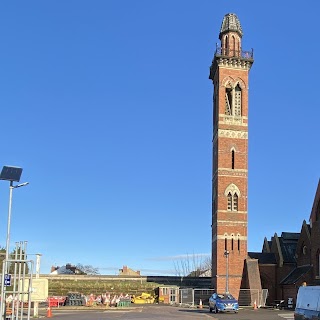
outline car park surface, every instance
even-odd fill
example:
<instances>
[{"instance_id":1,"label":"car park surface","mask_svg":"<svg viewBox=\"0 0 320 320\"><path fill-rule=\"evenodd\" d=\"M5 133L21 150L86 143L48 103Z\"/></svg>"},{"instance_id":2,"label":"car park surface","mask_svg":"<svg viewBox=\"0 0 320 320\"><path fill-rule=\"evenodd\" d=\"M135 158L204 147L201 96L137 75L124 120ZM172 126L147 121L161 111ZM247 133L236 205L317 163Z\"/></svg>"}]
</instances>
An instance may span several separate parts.
<instances>
[{"instance_id":1,"label":"car park surface","mask_svg":"<svg viewBox=\"0 0 320 320\"><path fill-rule=\"evenodd\" d=\"M115 308L103 309L103 310L86 308L82 310L62 307L60 308L54 308L52 312L55 320L109 320L134 320L138 319L145 320L164 320L177 319L186 320L190 319L199 320L222 320L226 319L231 320L293 320L293 311L272 309L259 309L255 310L251 308L243 309L240 308L238 314L230 313L222 313L214 314L209 312L208 306L204 306L202 309L196 308L183 308L179 306L157 305L146 305L134 306L130 308L123 308L119 309ZM45 315L45 310L42 310L42 315Z\"/></svg>"}]
</instances>

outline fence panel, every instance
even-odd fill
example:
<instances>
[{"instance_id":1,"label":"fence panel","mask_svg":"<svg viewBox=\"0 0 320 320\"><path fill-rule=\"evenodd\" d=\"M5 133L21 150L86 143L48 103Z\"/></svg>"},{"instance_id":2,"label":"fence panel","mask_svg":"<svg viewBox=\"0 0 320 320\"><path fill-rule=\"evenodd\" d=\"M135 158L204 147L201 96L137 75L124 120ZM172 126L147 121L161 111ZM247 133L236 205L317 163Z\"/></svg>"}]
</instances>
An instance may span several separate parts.
<instances>
[{"instance_id":1,"label":"fence panel","mask_svg":"<svg viewBox=\"0 0 320 320\"><path fill-rule=\"evenodd\" d=\"M203 305L209 305L209 299L211 296L215 291L214 289L194 289L194 305L199 305L200 303L200 298L201 300Z\"/></svg>"},{"instance_id":2,"label":"fence panel","mask_svg":"<svg viewBox=\"0 0 320 320\"><path fill-rule=\"evenodd\" d=\"M239 301L239 306L244 306L242 307L249 306L254 306L254 302L259 307L265 306L266 305L266 301L268 294L268 289L261 289L263 290L255 289L240 289L238 301Z\"/></svg>"},{"instance_id":3,"label":"fence panel","mask_svg":"<svg viewBox=\"0 0 320 320\"><path fill-rule=\"evenodd\" d=\"M179 292L180 300L181 301L179 301L181 305L186 305L193 306L194 304L194 293L192 288L186 288L184 289L180 289L180 294Z\"/></svg>"}]
</instances>

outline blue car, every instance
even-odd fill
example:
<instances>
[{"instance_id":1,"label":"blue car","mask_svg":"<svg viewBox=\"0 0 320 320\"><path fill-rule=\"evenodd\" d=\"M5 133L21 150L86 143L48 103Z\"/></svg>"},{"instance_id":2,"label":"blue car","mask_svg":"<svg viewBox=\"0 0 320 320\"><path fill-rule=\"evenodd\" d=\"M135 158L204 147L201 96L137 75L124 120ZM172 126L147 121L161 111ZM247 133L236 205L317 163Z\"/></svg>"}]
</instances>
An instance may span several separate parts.
<instances>
[{"instance_id":1,"label":"blue car","mask_svg":"<svg viewBox=\"0 0 320 320\"><path fill-rule=\"evenodd\" d=\"M239 305L237 299L234 298L231 294L227 293L222 294L216 293L214 293L209 299L209 311L212 312L216 313L221 312L233 312L237 313L239 309Z\"/></svg>"}]
</instances>

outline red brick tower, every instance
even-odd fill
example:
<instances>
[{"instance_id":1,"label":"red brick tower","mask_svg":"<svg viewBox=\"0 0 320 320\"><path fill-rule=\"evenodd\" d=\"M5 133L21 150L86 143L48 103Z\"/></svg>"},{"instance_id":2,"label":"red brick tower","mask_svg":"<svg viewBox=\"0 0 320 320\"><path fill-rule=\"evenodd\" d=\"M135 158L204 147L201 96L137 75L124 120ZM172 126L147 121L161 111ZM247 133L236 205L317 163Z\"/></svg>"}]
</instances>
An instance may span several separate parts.
<instances>
[{"instance_id":1,"label":"red brick tower","mask_svg":"<svg viewBox=\"0 0 320 320\"><path fill-rule=\"evenodd\" d=\"M213 112L213 155L212 178L212 269L213 285L216 290L220 292L228 291L238 297L241 284L244 262L247 256L247 196L248 174L248 75L253 62L253 51L242 51L241 41L243 33L239 20L235 14L226 14L223 20L219 36L221 43L217 46L210 70L209 78L213 81L214 87Z\"/></svg>"}]
</instances>

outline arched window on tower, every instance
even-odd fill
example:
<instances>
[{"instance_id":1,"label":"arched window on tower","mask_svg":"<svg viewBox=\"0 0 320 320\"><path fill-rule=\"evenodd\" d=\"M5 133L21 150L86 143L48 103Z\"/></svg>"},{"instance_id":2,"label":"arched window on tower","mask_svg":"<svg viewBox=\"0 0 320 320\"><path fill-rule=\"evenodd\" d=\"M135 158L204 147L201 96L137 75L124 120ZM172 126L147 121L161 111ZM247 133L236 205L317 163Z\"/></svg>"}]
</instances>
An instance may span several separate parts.
<instances>
[{"instance_id":1,"label":"arched window on tower","mask_svg":"<svg viewBox=\"0 0 320 320\"><path fill-rule=\"evenodd\" d=\"M231 244L231 249L233 252L234 248L234 238L232 235Z\"/></svg>"},{"instance_id":2,"label":"arched window on tower","mask_svg":"<svg viewBox=\"0 0 320 320\"><path fill-rule=\"evenodd\" d=\"M231 166L233 170L235 167L235 152L233 149L231 152L231 159L232 157L231 162Z\"/></svg>"},{"instance_id":3,"label":"arched window on tower","mask_svg":"<svg viewBox=\"0 0 320 320\"><path fill-rule=\"evenodd\" d=\"M226 89L225 96L225 114L228 115L232 115L232 89L231 87L227 87Z\"/></svg>"},{"instance_id":4,"label":"arched window on tower","mask_svg":"<svg viewBox=\"0 0 320 320\"><path fill-rule=\"evenodd\" d=\"M238 211L238 197L237 193L234 193L233 198L232 212L233 211Z\"/></svg>"},{"instance_id":5,"label":"arched window on tower","mask_svg":"<svg viewBox=\"0 0 320 320\"><path fill-rule=\"evenodd\" d=\"M235 88L235 93L234 110L234 115L237 116L241 116L241 106L242 94L241 89L239 85L239 83Z\"/></svg>"},{"instance_id":6,"label":"arched window on tower","mask_svg":"<svg viewBox=\"0 0 320 320\"><path fill-rule=\"evenodd\" d=\"M228 201L227 208L230 212L232 209L232 195L229 191L227 198L227 203Z\"/></svg>"},{"instance_id":7,"label":"arched window on tower","mask_svg":"<svg viewBox=\"0 0 320 320\"><path fill-rule=\"evenodd\" d=\"M235 56L236 56L236 40L234 36L232 36L232 55Z\"/></svg>"},{"instance_id":8,"label":"arched window on tower","mask_svg":"<svg viewBox=\"0 0 320 320\"><path fill-rule=\"evenodd\" d=\"M227 236L225 234L225 250L229 249L227 247Z\"/></svg>"},{"instance_id":9,"label":"arched window on tower","mask_svg":"<svg viewBox=\"0 0 320 320\"><path fill-rule=\"evenodd\" d=\"M228 36L225 36L224 48L223 52L224 50L223 54L225 55L228 55Z\"/></svg>"},{"instance_id":10,"label":"arched window on tower","mask_svg":"<svg viewBox=\"0 0 320 320\"><path fill-rule=\"evenodd\" d=\"M238 250L240 253L240 236L238 233L237 238L237 242Z\"/></svg>"},{"instance_id":11,"label":"arched window on tower","mask_svg":"<svg viewBox=\"0 0 320 320\"><path fill-rule=\"evenodd\" d=\"M230 211L238 211L239 203L238 205L239 197L241 194L239 188L234 184L232 182L225 190L224 194L227 199L227 210Z\"/></svg>"}]
</instances>

